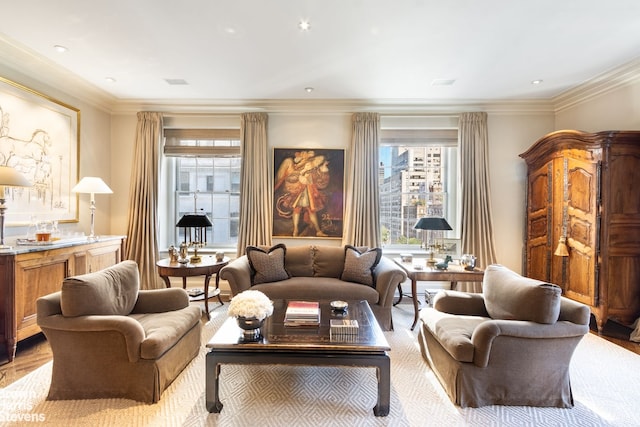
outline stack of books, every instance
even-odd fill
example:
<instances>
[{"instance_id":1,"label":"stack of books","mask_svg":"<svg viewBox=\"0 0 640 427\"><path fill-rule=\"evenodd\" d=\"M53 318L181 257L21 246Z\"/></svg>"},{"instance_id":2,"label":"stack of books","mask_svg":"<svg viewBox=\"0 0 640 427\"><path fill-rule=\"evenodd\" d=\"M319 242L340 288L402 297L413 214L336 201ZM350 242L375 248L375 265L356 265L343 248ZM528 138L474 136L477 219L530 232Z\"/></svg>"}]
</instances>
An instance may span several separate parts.
<instances>
[{"instance_id":1,"label":"stack of books","mask_svg":"<svg viewBox=\"0 0 640 427\"><path fill-rule=\"evenodd\" d=\"M285 314L284 322L285 326L318 326L320 323L320 311L319 302L309 301L289 301Z\"/></svg>"}]
</instances>

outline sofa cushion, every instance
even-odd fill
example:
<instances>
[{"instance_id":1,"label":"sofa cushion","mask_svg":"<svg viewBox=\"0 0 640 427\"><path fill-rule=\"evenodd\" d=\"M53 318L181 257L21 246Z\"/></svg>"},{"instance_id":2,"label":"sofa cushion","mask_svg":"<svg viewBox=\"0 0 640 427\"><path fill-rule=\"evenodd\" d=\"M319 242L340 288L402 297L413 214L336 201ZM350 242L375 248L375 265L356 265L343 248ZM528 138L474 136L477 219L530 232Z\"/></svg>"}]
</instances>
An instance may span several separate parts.
<instances>
[{"instance_id":1,"label":"sofa cushion","mask_svg":"<svg viewBox=\"0 0 640 427\"><path fill-rule=\"evenodd\" d=\"M441 312L435 309L426 306L420 313L420 318L423 324L449 354L456 360L460 362L473 362L475 349L471 339L473 332L478 325L490 319L485 317L477 316L458 315Z\"/></svg>"},{"instance_id":2,"label":"sofa cushion","mask_svg":"<svg viewBox=\"0 0 640 427\"><path fill-rule=\"evenodd\" d=\"M374 276L373 271L381 259L382 251L380 248L366 249L359 249L350 245L346 245L344 250L345 258L343 271L341 275L341 280L359 283L371 286L374 286Z\"/></svg>"},{"instance_id":3,"label":"sofa cushion","mask_svg":"<svg viewBox=\"0 0 640 427\"><path fill-rule=\"evenodd\" d=\"M304 245L302 246L289 246L286 251L285 260L285 268L290 275L294 277L311 277L314 273L313 267L314 253L313 247L309 245Z\"/></svg>"},{"instance_id":4,"label":"sofa cushion","mask_svg":"<svg viewBox=\"0 0 640 427\"><path fill-rule=\"evenodd\" d=\"M69 277L63 280L60 301L62 314L66 317L73 317L87 315L128 315L132 310L137 300L140 279L137 264L133 261L127 260L106 269L88 274Z\"/></svg>"},{"instance_id":5,"label":"sofa cushion","mask_svg":"<svg viewBox=\"0 0 640 427\"><path fill-rule=\"evenodd\" d=\"M319 245L314 247L314 276L340 278L344 267L344 248L340 246L325 246Z\"/></svg>"},{"instance_id":6,"label":"sofa cushion","mask_svg":"<svg viewBox=\"0 0 640 427\"><path fill-rule=\"evenodd\" d=\"M293 277L284 281L255 285L252 289L259 290L273 300L279 299L298 300L366 300L371 306L378 304L380 295L374 288L355 283L340 281L342 280L336 278L314 277Z\"/></svg>"},{"instance_id":7,"label":"sofa cushion","mask_svg":"<svg viewBox=\"0 0 640 427\"><path fill-rule=\"evenodd\" d=\"M285 268L286 245L282 244L278 244L266 250L255 246L247 246L246 252L252 271L252 284L257 284L278 281L288 279L290 276Z\"/></svg>"},{"instance_id":8,"label":"sofa cushion","mask_svg":"<svg viewBox=\"0 0 640 427\"><path fill-rule=\"evenodd\" d=\"M492 319L523 320L546 324L553 324L558 320L561 300L561 288L555 285L522 276L501 265L489 265L485 271L483 282L483 290L487 312Z\"/></svg>"},{"instance_id":9,"label":"sofa cushion","mask_svg":"<svg viewBox=\"0 0 640 427\"><path fill-rule=\"evenodd\" d=\"M131 315L131 317L137 320L141 325L145 333L145 337L140 346L140 355L141 359L154 360L158 359L166 352L179 342L181 338L199 322L201 318L201 308L192 305L179 310L157 313L150 313Z\"/></svg>"}]
</instances>

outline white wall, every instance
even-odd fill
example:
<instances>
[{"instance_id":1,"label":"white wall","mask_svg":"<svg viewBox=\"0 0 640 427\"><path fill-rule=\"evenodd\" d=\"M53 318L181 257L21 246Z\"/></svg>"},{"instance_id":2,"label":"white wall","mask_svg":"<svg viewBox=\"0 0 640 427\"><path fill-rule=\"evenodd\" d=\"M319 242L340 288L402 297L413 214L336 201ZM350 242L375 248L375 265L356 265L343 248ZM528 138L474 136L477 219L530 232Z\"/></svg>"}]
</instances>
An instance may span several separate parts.
<instances>
[{"instance_id":1,"label":"white wall","mask_svg":"<svg viewBox=\"0 0 640 427\"><path fill-rule=\"evenodd\" d=\"M640 130L640 80L617 89L603 94L560 111L556 115L556 129L574 129L592 132L611 130Z\"/></svg>"}]
</instances>

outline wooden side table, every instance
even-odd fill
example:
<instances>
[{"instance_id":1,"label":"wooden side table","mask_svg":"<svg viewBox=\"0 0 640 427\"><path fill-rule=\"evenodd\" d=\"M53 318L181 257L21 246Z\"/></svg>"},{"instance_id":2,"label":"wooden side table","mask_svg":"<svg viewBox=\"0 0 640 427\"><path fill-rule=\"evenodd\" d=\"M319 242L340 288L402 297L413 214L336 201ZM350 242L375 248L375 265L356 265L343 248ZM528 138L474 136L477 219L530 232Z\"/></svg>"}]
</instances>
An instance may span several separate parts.
<instances>
[{"instance_id":1,"label":"wooden side table","mask_svg":"<svg viewBox=\"0 0 640 427\"><path fill-rule=\"evenodd\" d=\"M451 289L455 290L458 282L483 282L484 271L480 269L475 269L472 271L465 270L462 266L450 265L447 270L440 270L430 267L415 268L414 262L404 262L399 258L394 258L395 262L404 269L411 281L411 293L414 309L414 321L410 329L413 330L417 322L419 313L417 291L417 281L444 281L451 282ZM403 295L400 287L400 300Z\"/></svg>"},{"instance_id":2,"label":"wooden side table","mask_svg":"<svg viewBox=\"0 0 640 427\"><path fill-rule=\"evenodd\" d=\"M206 315L209 320L210 316L208 302L210 298L217 297L220 304L223 304L220 294L219 283L219 271L229 263L229 258L225 257L222 261L218 262L213 256L202 256L202 261L198 263L188 263L184 264L176 262L171 263L169 258L162 259L156 263L160 277L163 279L167 288L171 288L171 283L169 277L181 277L182 281L183 289L186 289L187 277L201 276L205 276L204 287L204 293L201 295L189 297L191 302L200 301L204 300ZM213 274L216 274L215 283L215 289L209 290L210 279Z\"/></svg>"}]
</instances>

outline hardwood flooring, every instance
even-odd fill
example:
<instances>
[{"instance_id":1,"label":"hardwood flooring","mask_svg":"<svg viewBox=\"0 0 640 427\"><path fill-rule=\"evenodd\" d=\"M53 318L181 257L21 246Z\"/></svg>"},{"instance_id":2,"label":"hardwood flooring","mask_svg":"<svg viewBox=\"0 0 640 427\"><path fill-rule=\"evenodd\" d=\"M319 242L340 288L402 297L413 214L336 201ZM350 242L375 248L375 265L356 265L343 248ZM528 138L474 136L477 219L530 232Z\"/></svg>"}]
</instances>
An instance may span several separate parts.
<instances>
[{"instance_id":1,"label":"hardwood flooring","mask_svg":"<svg viewBox=\"0 0 640 427\"><path fill-rule=\"evenodd\" d=\"M0 357L0 388L3 388L18 380L46 363L52 359L52 352L43 334L42 333L26 339L18 343L16 355L13 361L9 364L5 354ZM640 355L640 343L636 343L619 337L624 336L625 330L621 326L608 322L600 336L611 342ZM593 329L591 333L597 334Z\"/></svg>"}]
</instances>

